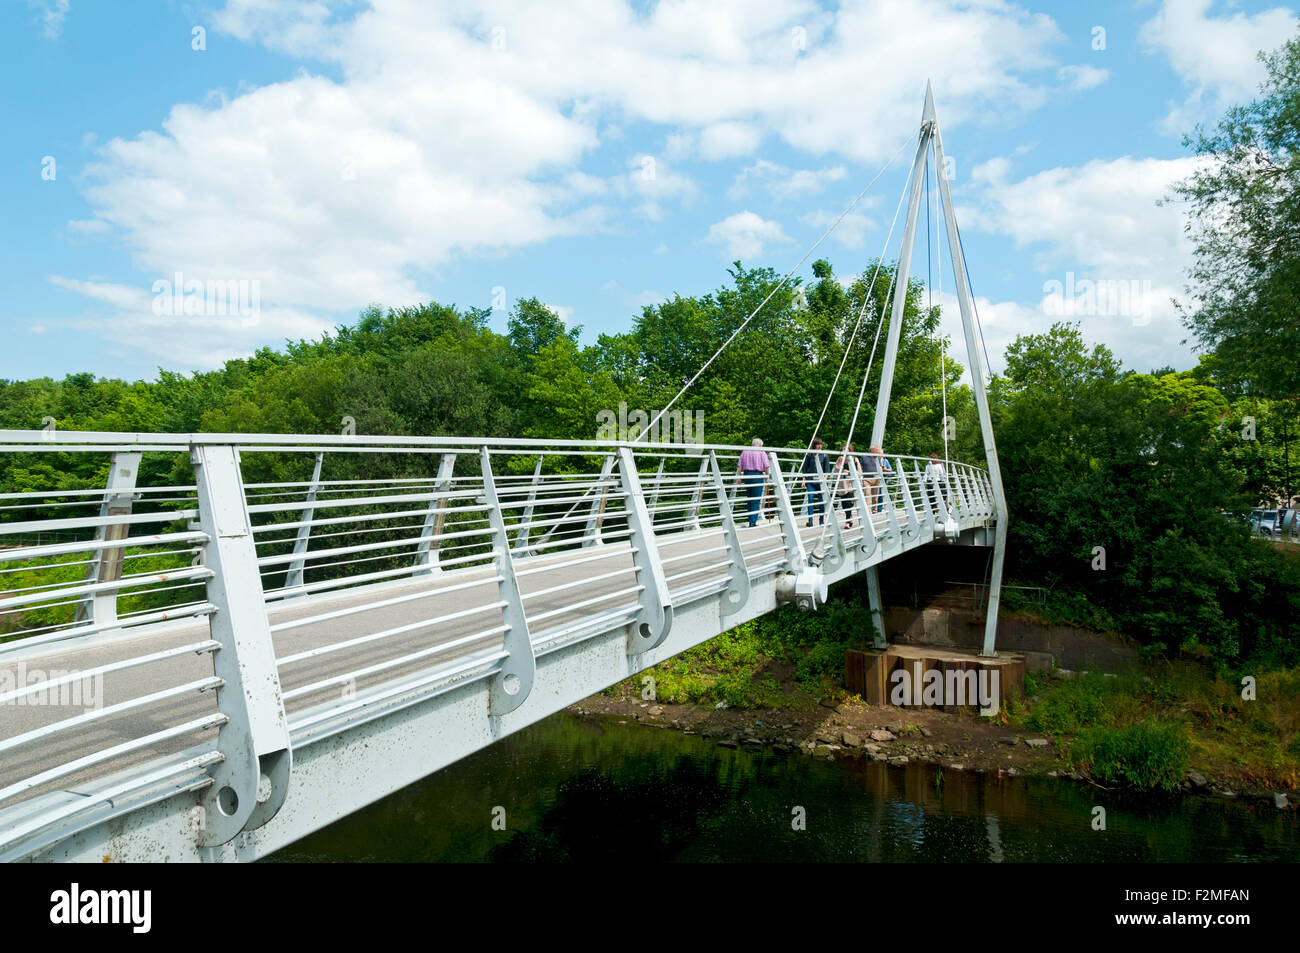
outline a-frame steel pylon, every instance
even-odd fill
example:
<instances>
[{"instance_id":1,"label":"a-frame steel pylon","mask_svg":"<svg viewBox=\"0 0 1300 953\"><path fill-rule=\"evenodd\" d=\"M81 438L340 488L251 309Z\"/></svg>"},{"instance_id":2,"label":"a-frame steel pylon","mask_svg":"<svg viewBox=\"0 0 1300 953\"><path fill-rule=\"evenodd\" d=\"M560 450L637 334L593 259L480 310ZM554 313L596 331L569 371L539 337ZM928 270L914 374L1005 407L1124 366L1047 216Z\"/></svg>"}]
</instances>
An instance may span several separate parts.
<instances>
[{"instance_id":1,"label":"a-frame steel pylon","mask_svg":"<svg viewBox=\"0 0 1300 953\"><path fill-rule=\"evenodd\" d=\"M993 556L990 574L982 655L995 656L995 643L1005 551L1008 515L987 396L979 333L948 179L944 172L945 158L931 85L928 81L912 176L907 215L900 253L896 283L870 444L882 446L896 362L925 172L927 154L933 148L935 168L967 352L967 357L996 511ZM879 600L874 568L868 572L874 610Z\"/></svg>"}]
</instances>

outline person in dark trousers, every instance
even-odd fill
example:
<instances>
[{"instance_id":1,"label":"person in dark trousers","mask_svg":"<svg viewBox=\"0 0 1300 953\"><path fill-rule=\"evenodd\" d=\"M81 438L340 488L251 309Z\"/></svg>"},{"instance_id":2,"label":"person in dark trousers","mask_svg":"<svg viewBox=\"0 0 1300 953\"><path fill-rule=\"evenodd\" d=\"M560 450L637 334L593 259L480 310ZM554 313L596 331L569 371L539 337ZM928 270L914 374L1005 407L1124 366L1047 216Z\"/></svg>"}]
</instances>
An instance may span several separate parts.
<instances>
[{"instance_id":1,"label":"person in dark trousers","mask_svg":"<svg viewBox=\"0 0 1300 953\"><path fill-rule=\"evenodd\" d=\"M825 519L826 494L822 476L829 472L829 463L827 454L823 452L823 442L821 438L814 438L810 452L806 453L801 466L801 472L806 493L808 516L806 526L813 526L813 516L820 516L819 522L824 525Z\"/></svg>"},{"instance_id":2,"label":"person in dark trousers","mask_svg":"<svg viewBox=\"0 0 1300 953\"><path fill-rule=\"evenodd\" d=\"M838 501L845 514L846 522L846 529L851 529L854 524L855 509L854 482L855 470L860 475L861 471L859 459L854 453L852 444L846 444L844 453L839 457L835 466L835 484Z\"/></svg>"},{"instance_id":3,"label":"person in dark trousers","mask_svg":"<svg viewBox=\"0 0 1300 953\"><path fill-rule=\"evenodd\" d=\"M764 486L769 463L767 456L761 449L763 443L760 438L754 438L751 448L742 452L738 461L737 472L742 475L748 499L748 525L752 527L757 525Z\"/></svg>"}]
</instances>

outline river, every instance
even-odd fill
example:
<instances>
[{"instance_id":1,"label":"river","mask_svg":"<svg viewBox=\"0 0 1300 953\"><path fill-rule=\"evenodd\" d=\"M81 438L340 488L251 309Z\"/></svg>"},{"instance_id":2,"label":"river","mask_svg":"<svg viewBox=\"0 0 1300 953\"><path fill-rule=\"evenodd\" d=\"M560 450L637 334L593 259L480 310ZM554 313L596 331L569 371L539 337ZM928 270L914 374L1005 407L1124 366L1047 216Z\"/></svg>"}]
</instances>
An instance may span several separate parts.
<instances>
[{"instance_id":1,"label":"river","mask_svg":"<svg viewBox=\"0 0 1300 953\"><path fill-rule=\"evenodd\" d=\"M1081 862L1300 861L1300 816L1254 800L1126 795L1061 780L993 777L916 765L893 767L865 761L823 762L796 752L731 750L679 732L559 713L274 854L270 861L886 861L890 862L1067 861ZM1097 806L1105 809L1105 830L1094 830Z\"/></svg>"}]
</instances>

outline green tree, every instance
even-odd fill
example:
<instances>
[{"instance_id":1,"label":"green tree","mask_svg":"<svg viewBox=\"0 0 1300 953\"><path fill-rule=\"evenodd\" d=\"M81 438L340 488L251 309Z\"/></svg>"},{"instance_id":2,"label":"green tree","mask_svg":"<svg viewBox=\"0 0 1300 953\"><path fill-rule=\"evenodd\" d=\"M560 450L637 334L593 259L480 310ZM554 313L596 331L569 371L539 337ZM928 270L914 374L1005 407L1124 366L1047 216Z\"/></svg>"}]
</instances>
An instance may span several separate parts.
<instances>
[{"instance_id":1,"label":"green tree","mask_svg":"<svg viewBox=\"0 0 1300 953\"><path fill-rule=\"evenodd\" d=\"M1247 105L1231 108L1210 133L1200 127L1183 141L1207 162L1175 190L1190 204L1187 228L1196 245L1183 319L1201 345L1220 357L1220 375L1245 392L1261 396L1290 397L1300 394L1300 361L1296 360L1295 345L1300 339L1300 149L1300 39L1291 39L1275 52L1259 54L1269 74L1258 98Z\"/></svg>"},{"instance_id":2,"label":"green tree","mask_svg":"<svg viewBox=\"0 0 1300 953\"><path fill-rule=\"evenodd\" d=\"M567 328L556 312L535 297L517 300L508 320L507 341L521 363L526 363L535 357L545 348L562 338L576 344L581 332L581 326Z\"/></svg>"}]
</instances>

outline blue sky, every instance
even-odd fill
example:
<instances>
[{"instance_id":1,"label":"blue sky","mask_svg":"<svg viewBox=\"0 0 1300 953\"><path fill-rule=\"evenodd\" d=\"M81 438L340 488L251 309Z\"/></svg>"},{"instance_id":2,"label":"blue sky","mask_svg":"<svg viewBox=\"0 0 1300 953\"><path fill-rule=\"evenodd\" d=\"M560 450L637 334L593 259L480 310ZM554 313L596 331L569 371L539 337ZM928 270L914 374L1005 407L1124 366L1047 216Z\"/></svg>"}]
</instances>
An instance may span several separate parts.
<instances>
[{"instance_id":1,"label":"blue sky","mask_svg":"<svg viewBox=\"0 0 1300 953\"><path fill-rule=\"evenodd\" d=\"M482 307L535 294L585 334L627 329L643 304L719 287L733 258L785 272L918 126L926 80L933 80L972 280L994 366L1015 334L1043 330L1059 317L1062 299L1095 280L1133 292L1118 305L1073 303L1088 338L1108 344L1134 369L1195 363L1169 298L1181 293L1189 252L1179 208L1154 203L1194 167L1180 135L1252 95L1263 75L1254 53L1295 35L1295 12L1275 5L1194 0L1024 5L996 0L889 2L639 3L599 0L578 11L554 4L231 0L226 4L12 0L0 7L0 104L7 128L0 160L3 379L88 371L111 377L152 378L158 366L189 371L350 321L370 302L399 306L429 299ZM818 252L847 277L880 252L910 164L910 145ZM156 281L236 282L256 307L233 314L160 314ZM926 271L924 244L915 251L914 274ZM960 341L953 307L944 325Z\"/></svg>"}]
</instances>

